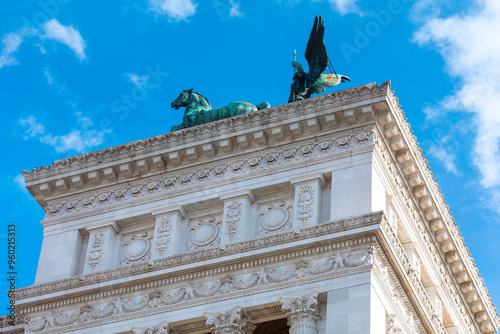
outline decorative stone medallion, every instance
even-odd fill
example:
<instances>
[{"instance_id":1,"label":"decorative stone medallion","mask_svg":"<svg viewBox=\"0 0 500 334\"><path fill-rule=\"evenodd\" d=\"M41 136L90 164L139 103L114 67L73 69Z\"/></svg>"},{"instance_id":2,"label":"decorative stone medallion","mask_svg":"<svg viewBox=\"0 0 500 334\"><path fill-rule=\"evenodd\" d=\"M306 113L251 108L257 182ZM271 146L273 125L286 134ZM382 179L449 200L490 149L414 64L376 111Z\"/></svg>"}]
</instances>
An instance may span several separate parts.
<instances>
[{"instance_id":1,"label":"decorative stone medallion","mask_svg":"<svg viewBox=\"0 0 500 334\"><path fill-rule=\"evenodd\" d=\"M121 263L124 265L134 264L142 262L148 262L151 256L150 248L151 250L151 244L152 234L147 232L139 232L124 237L124 241L122 251L122 259Z\"/></svg>"},{"instance_id":2,"label":"decorative stone medallion","mask_svg":"<svg viewBox=\"0 0 500 334\"><path fill-rule=\"evenodd\" d=\"M260 211L260 221L259 234L263 235L280 231L288 230L291 226L291 213L293 208L292 205L287 205L285 201L284 201L277 204L264 206Z\"/></svg>"},{"instance_id":3,"label":"decorative stone medallion","mask_svg":"<svg viewBox=\"0 0 500 334\"><path fill-rule=\"evenodd\" d=\"M212 217L204 220L199 220L191 221L190 224L189 235L190 233L190 242L189 249L194 250L216 246L220 243L220 232L222 225L221 220L216 220L216 218Z\"/></svg>"}]
</instances>

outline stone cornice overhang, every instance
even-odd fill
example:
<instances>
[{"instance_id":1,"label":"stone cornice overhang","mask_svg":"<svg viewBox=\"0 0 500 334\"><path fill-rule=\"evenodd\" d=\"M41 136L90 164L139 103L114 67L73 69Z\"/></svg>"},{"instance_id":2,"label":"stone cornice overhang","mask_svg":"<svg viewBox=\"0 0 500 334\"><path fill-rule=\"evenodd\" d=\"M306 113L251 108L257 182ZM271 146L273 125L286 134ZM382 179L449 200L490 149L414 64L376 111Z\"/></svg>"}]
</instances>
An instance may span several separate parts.
<instances>
[{"instance_id":1,"label":"stone cornice overhang","mask_svg":"<svg viewBox=\"0 0 500 334\"><path fill-rule=\"evenodd\" d=\"M262 146L278 146L287 141L313 136L322 129L349 127L375 119L379 105L385 108L385 101L391 85L387 82L380 86L370 84L283 105L174 132L57 161L47 167L36 168L31 172L23 171L27 187L42 208L47 209L47 203L55 199L89 191L156 175L169 171L190 167L211 160L219 160L258 150Z\"/></svg>"},{"instance_id":2,"label":"stone cornice overhang","mask_svg":"<svg viewBox=\"0 0 500 334\"><path fill-rule=\"evenodd\" d=\"M269 258L275 257L275 261L280 261L294 259L289 255L282 255L293 252L298 259L307 255L317 256L313 249L335 243L347 246L352 244L348 240L356 240L352 245L370 244L374 241L376 231L380 229L381 222L385 217L382 212L378 212L357 217L330 222L303 229L226 245L222 247L209 249L177 255L140 264L84 275L78 277L17 289L16 304L23 314L45 310L58 306L77 304L114 296L120 296L124 293L158 288L162 285L168 285L168 277L183 276L183 280L189 282L194 277L190 274L197 273L196 278L202 279L216 275L228 274L260 265L260 262L270 264ZM175 283L183 281L176 279ZM158 285L158 281L164 282Z\"/></svg>"},{"instance_id":3,"label":"stone cornice overhang","mask_svg":"<svg viewBox=\"0 0 500 334\"><path fill-rule=\"evenodd\" d=\"M380 114L377 120L379 130L374 139L376 149L386 170L388 170L400 198L406 209L410 214L411 220L420 240L426 247L440 273L449 293L453 296L458 295L461 301L455 300L460 311L465 316L462 304L467 306L467 317L471 317L482 333L495 333L500 326L500 321L496 310L465 243L451 214L437 183L423 154L400 105L398 99L391 90L387 100L389 109L386 115Z\"/></svg>"}]
</instances>

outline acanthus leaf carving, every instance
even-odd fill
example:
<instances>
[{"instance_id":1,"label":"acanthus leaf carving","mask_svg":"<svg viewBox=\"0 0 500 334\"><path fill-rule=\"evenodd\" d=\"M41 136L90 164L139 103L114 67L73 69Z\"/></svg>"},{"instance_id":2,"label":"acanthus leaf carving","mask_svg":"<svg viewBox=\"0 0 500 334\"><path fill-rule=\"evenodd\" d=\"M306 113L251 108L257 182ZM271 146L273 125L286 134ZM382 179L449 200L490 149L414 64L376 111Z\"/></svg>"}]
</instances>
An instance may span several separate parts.
<instances>
[{"instance_id":1,"label":"acanthus leaf carving","mask_svg":"<svg viewBox=\"0 0 500 334\"><path fill-rule=\"evenodd\" d=\"M210 330L212 334L251 334L255 328L255 326L248 322L246 318L243 314L242 308L241 306L237 306L227 312L223 313L205 312L204 314L206 321L207 326L210 326Z\"/></svg>"},{"instance_id":2,"label":"acanthus leaf carving","mask_svg":"<svg viewBox=\"0 0 500 334\"><path fill-rule=\"evenodd\" d=\"M281 297L280 301L282 304L282 308L286 313L287 319L291 334L297 328L304 328L302 327L311 328L317 330L316 323L318 319L318 299L319 291L315 290L302 297L295 298L289 297Z\"/></svg>"}]
</instances>

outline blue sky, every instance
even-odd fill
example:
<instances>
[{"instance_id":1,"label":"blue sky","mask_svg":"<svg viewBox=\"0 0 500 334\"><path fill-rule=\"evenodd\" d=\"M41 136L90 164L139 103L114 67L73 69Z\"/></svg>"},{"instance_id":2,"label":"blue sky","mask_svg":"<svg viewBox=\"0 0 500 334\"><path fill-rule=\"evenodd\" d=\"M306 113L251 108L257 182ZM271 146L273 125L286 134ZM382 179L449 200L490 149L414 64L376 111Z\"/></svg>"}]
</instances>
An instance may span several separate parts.
<instances>
[{"instance_id":1,"label":"blue sky","mask_svg":"<svg viewBox=\"0 0 500 334\"><path fill-rule=\"evenodd\" d=\"M5 243L7 223L17 224L18 287L33 284L43 232L40 223L45 214L25 189L20 171L49 164L57 159L168 132L171 126L182 122L182 111L170 109L170 104L183 89L192 88L205 95L215 107L237 100L259 103L266 100L273 106L287 102L292 74L293 49L297 49L298 61L304 63L303 55L314 16L323 14L326 26L325 43L337 72L349 76L353 82L340 85L340 89L368 83L390 80L418 140L494 300L500 304L500 265L498 246L500 235L500 110L500 2L493 0L449 1L445 0L386 1L350 0L173 0L104 1L47 0L35 1L5 0L0 3L0 83L1 137L4 147L1 177L3 212L1 243ZM0 305L7 305L4 292L0 296ZM8 289L1 278L1 292Z\"/></svg>"}]
</instances>

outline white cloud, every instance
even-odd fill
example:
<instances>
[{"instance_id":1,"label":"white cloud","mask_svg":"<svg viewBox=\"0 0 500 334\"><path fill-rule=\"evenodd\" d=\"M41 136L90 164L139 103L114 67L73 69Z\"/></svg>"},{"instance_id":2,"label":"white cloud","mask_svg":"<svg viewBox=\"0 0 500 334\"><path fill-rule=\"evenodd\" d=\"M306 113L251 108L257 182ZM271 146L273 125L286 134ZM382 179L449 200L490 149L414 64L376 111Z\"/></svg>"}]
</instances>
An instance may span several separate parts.
<instances>
[{"instance_id":1,"label":"white cloud","mask_svg":"<svg viewBox=\"0 0 500 334\"><path fill-rule=\"evenodd\" d=\"M25 182L24 177L22 174L17 174L13 180L13 183L19 187L23 192L28 192L27 188L26 190L26 186Z\"/></svg>"},{"instance_id":2,"label":"white cloud","mask_svg":"<svg viewBox=\"0 0 500 334\"><path fill-rule=\"evenodd\" d=\"M19 119L18 122L22 127L26 128L26 129L23 136L24 139L28 139L32 137L36 137L37 135L41 135L45 133L45 128L43 124L37 122L36 118L32 116L30 116L26 119Z\"/></svg>"},{"instance_id":3,"label":"white cloud","mask_svg":"<svg viewBox=\"0 0 500 334\"><path fill-rule=\"evenodd\" d=\"M65 135L56 135L48 134L40 137L39 140L43 143L51 146L55 149L57 153L63 153L69 151L74 151L82 153L87 151L91 148L99 145L104 142L104 137L107 131L101 132L94 130L83 131L79 130L72 130L71 132Z\"/></svg>"},{"instance_id":4,"label":"white cloud","mask_svg":"<svg viewBox=\"0 0 500 334\"><path fill-rule=\"evenodd\" d=\"M88 151L92 148L101 145L104 141L105 137L111 130L100 131L89 128L93 126L93 122L90 118L83 116L81 112L77 112L76 115L80 124L80 129L72 129L68 134L60 135L46 134L44 125L38 122L35 117L30 116L26 119L21 119L17 122L23 127L26 128L23 138L26 140L32 138L39 140L42 143L53 147L57 153L63 153L69 151L75 151L80 153Z\"/></svg>"},{"instance_id":5,"label":"white cloud","mask_svg":"<svg viewBox=\"0 0 500 334\"><path fill-rule=\"evenodd\" d=\"M194 15L196 11L197 4L190 0L149 0L150 8L155 12L159 14L166 14L171 20L178 21L187 20L187 18Z\"/></svg>"},{"instance_id":6,"label":"white cloud","mask_svg":"<svg viewBox=\"0 0 500 334\"><path fill-rule=\"evenodd\" d=\"M459 171L455 163L456 157L451 151L450 149L433 144L428 148L427 152L441 162L445 167L448 172L458 175Z\"/></svg>"},{"instance_id":7,"label":"white cloud","mask_svg":"<svg viewBox=\"0 0 500 334\"><path fill-rule=\"evenodd\" d=\"M357 0L328 0L328 1L332 6L334 8L342 15L344 15L350 13L360 13L360 10L357 4Z\"/></svg>"},{"instance_id":8,"label":"white cloud","mask_svg":"<svg viewBox=\"0 0 500 334\"><path fill-rule=\"evenodd\" d=\"M331 6L333 10L337 11L339 14L343 15L353 13L360 15L365 14L361 10L358 5L358 0L326 0ZM293 6L303 1L304 0L274 0L281 4L283 3L288 6ZM324 0L310 0L313 2L321 2L326 1Z\"/></svg>"},{"instance_id":9,"label":"white cloud","mask_svg":"<svg viewBox=\"0 0 500 334\"><path fill-rule=\"evenodd\" d=\"M60 23L55 19L53 19L44 24L44 38L51 39L59 42L67 46L81 59L85 59L86 57L85 53L86 43L85 41L77 30L71 26L65 26Z\"/></svg>"},{"instance_id":10,"label":"white cloud","mask_svg":"<svg viewBox=\"0 0 500 334\"><path fill-rule=\"evenodd\" d=\"M17 52L23 41L26 36L36 35L38 32L37 30L28 28L23 28L23 29L16 31L4 34L1 39L2 45L2 50L0 54L0 68L5 66L16 65L18 64L17 60L13 56L14 53Z\"/></svg>"},{"instance_id":11,"label":"white cloud","mask_svg":"<svg viewBox=\"0 0 500 334\"><path fill-rule=\"evenodd\" d=\"M132 73L127 73L126 75L128 78L130 82L139 87L141 87L145 85L149 79L151 77L148 75L140 76L140 75Z\"/></svg>"},{"instance_id":12,"label":"white cloud","mask_svg":"<svg viewBox=\"0 0 500 334\"><path fill-rule=\"evenodd\" d=\"M230 0L229 3L231 7L229 12L229 16L232 17L241 17L245 14L241 11L240 6L240 4L235 2L234 0Z\"/></svg>"},{"instance_id":13,"label":"white cloud","mask_svg":"<svg viewBox=\"0 0 500 334\"><path fill-rule=\"evenodd\" d=\"M46 78L47 82L47 83L51 84L55 81L54 80L50 72L47 67L44 70L44 74Z\"/></svg>"},{"instance_id":14,"label":"white cloud","mask_svg":"<svg viewBox=\"0 0 500 334\"><path fill-rule=\"evenodd\" d=\"M500 113L498 109L500 102L500 40L497 36L500 29L500 2L496 0L476 0L474 4L465 14L446 17L438 17L420 18L422 22L428 21L415 33L415 40L421 45L434 47L442 56L446 63L446 70L455 81L457 88L456 92L446 98L442 103L442 107L451 110L460 110L465 112L474 113L475 137L474 151L472 155L473 162L481 173L481 184L486 188L500 187Z\"/></svg>"}]
</instances>

